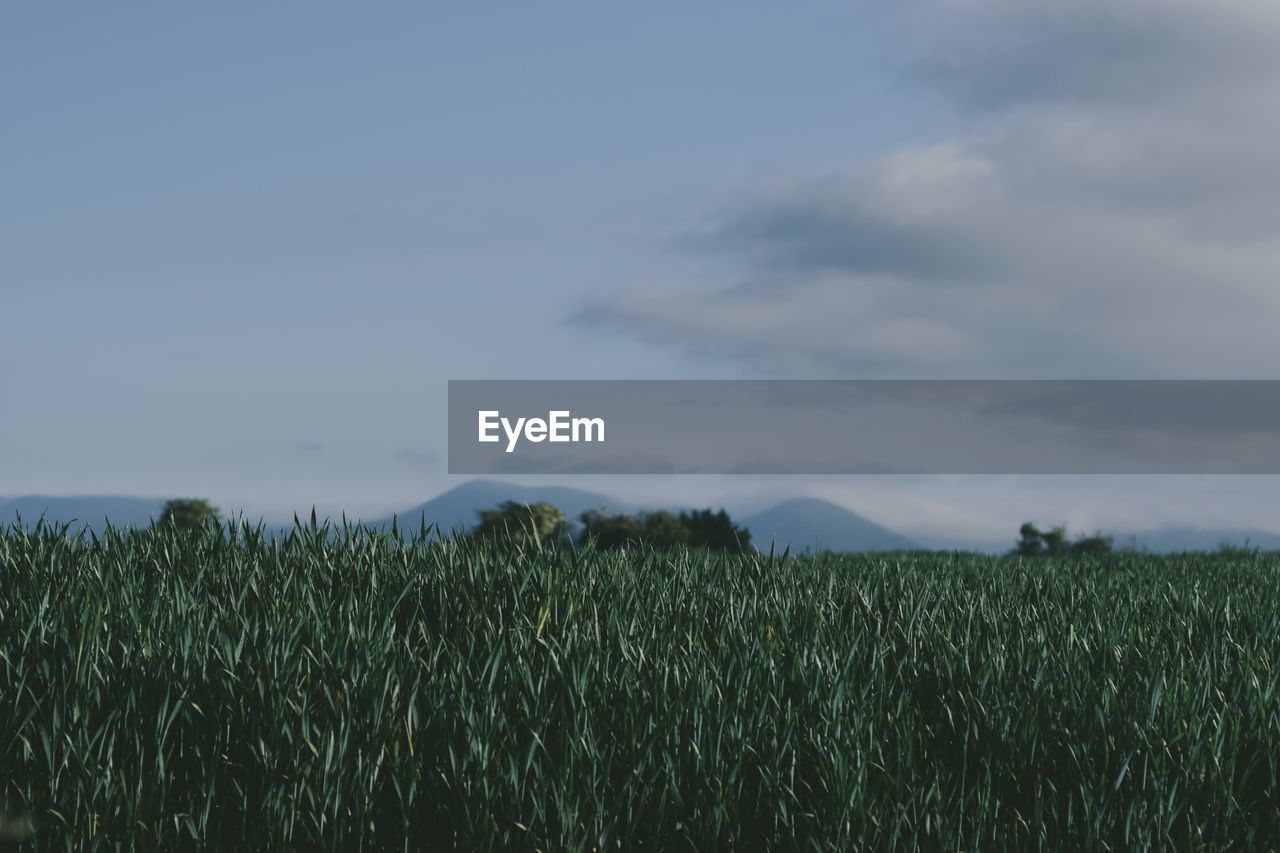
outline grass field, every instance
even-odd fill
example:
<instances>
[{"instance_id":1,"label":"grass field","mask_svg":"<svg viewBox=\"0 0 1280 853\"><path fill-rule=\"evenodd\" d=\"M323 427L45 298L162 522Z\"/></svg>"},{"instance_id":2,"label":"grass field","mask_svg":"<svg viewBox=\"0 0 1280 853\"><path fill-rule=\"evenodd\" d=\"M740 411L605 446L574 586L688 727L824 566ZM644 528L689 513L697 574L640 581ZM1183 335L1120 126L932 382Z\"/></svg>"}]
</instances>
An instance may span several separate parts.
<instances>
[{"instance_id":1,"label":"grass field","mask_svg":"<svg viewBox=\"0 0 1280 853\"><path fill-rule=\"evenodd\" d=\"M1280 845L1280 557L1245 553L1172 557L1126 555L1058 562L962 555L724 557L684 553L504 552L488 544L422 541L302 528L275 544L248 530L192 535L150 531L79 538L48 529L0 534L0 799L10 835L29 834L36 849L232 847L358 849L758 849L1274 849Z\"/></svg>"}]
</instances>

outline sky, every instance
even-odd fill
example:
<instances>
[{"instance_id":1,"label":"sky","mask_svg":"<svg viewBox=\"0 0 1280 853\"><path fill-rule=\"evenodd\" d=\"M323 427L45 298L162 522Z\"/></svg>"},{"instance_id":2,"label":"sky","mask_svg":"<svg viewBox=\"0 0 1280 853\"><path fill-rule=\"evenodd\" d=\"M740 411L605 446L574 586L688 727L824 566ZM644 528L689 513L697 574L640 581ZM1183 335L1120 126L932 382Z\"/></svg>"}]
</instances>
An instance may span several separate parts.
<instances>
[{"instance_id":1,"label":"sky","mask_svg":"<svg viewBox=\"0 0 1280 853\"><path fill-rule=\"evenodd\" d=\"M907 0L855 3L587 4L227 3L23 4L0 11L0 431L0 494L207 495L224 508L277 518L311 507L360 515L409 507L464 479L445 474L445 389L450 378L1273 378L1280 353L1280 99L1280 7L1271 0L1083 0L1049 5L1013 0ZM1191 525L1280 528L1280 482L1266 477L899 478L574 478L563 481L630 499L723 502L744 508L794 494L822 495L906 532L962 539L1012 533L1026 515L1077 527Z\"/></svg>"}]
</instances>

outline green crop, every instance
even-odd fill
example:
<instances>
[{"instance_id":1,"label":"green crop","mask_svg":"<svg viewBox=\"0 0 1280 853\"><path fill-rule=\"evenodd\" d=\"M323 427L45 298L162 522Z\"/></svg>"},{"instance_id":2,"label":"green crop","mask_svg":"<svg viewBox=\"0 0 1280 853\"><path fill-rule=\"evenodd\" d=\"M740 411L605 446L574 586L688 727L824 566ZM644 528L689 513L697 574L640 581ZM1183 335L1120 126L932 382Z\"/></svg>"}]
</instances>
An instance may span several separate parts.
<instances>
[{"instance_id":1,"label":"green crop","mask_svg":"<svg viewBox=\"0 0 1280 853\"><path fill-rule=\"evenodd\" d=\"M245 527L80 534L44 527L0 533L0 823L41 849L548 849L1148 849L1152 848L1275 849L1280 845L1280 708L1280 558L1247 553L1161 557L1126 554L1061 561L923 554L783 558L676 551L596 551L394 535L306 525L279 539Z\"/></svg>"}]
</instances>

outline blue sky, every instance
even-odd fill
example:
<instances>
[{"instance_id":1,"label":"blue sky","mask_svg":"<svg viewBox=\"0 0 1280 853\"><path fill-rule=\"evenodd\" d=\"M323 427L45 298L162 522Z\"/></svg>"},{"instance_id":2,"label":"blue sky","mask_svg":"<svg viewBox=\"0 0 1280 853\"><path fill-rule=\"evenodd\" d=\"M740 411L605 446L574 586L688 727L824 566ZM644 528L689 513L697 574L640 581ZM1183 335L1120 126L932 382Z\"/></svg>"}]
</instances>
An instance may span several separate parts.
<instances>
[{"instance_id":1,"label":"blue sky","mask_svg":"<svg viewBox=\"0 0 1280 853\"><path fill-rule=\"evenodd\" d=\"M1276 360L1279 113L1272 96L1280 15L1262 2L1227 0L1210 16L1193 0L1089 0L1056 9L998 0L913 0L903 3L809 4L801 14L774 3L483 6L476 4L32 4L5 10L0 26L0 376L0 493L207 494L223 505L271 515L311 506L359 513L406 506L445 487L444 389L447 378L1020 376L1269 378ZM994 530L1021 506L1092 525L1128 512L1134 523L1202 518L1206 510L1259 523L1277 509L1270 481L1095 479L1065 489L1060 481L685 480L581 482L628 495L752 501L774 493L820 492L895 525Z\"/></svg>"}]
</instances>

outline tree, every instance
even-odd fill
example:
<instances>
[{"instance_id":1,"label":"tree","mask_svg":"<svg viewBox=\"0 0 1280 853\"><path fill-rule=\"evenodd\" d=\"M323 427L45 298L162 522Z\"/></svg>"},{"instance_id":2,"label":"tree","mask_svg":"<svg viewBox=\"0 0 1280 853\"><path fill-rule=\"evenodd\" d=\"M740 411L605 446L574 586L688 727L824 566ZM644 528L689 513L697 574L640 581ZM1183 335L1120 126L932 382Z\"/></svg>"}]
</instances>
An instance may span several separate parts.
<instances>
[{"instance_id":1,"label":"tree","mask_svg":"<svg viewBox=\"0 0 1280 853\"><path fill-rule=\"evenodd\" d=\"M662 510L633 515L592 510L581 514L582 531L578 542L594 541L596 547L602 550L611 550L633 545L641 545L658 548L687 547L736 552L749 548L750 534L746 529L735 526L724 509L717 512L708 509L682 512L678 515Z\"/></svg>"},{"instance_id":2,"label":"tree","mask_svg":"<svg viewBox=\"0 0 1280 853\"><path fill-rule=\"evenodd\" d=\"M496 508L479 512L480 521L471 535L479 539L499 539L513 543L523 543L535 540L542 542L560 542L568 536L568 530L563 513L558 507L548 503L525 504L515 501L506 501Z\"/></svg>"},{"instance_id":3,"label":"tree","mask_svg":"<svg viewBox=\"0 0 1280 853\"><path fill-rule=\"evenodd\" d=\"M1025 522L1020 529L1020 537L1015 547L1015 552L1018 556L1029 557L1036 557L1041 556L1046 552L1042 534L1032 522Z\"/></svg>"},{"instance_id":4,"label":"tree","mask_svg":"<svg viewBox=\"0 0 1280 853\"><path fill-rule=\"evenodd\" d=\"M706 509L680 512L679 519L689 532L689 542L691 546L706 548L713 551L744 552L750 549L750 531L734 525L726 511L722 509L717 512Z\"/></svg>"},{"instance_id":5,"label":"tree","mask_svg":"<svg viewBox=\"0 0 1280 853\"><path fill-rule=\"evenodd\" d=\"M1111 553L1113 549L1113 538L1097 534L1068 540L1065 527L1059 526L1046 531L1039 530L1031 521L1021 525L1019 539L1015 546L1014 553L1019 556L1026 557L1059 556L1066 554L1077 556L1084 555L1099 555Z\"/></svg>"},{"instance_id":6,"label":"tree","mask_svg":"<svg viewBox=\"0 0 1280 853\"><path fill-rule=\"evenodd\" d=\"M594 541L597 548L601 550L615 550L641 541L643 532L642 522L634 516L626 513L609 513L602 510L589 510L582 513L579 518L582 528L578 541L583 544L590 540Z\"/></svg>"},{"instance_id":7,"label":"tree","mask_svg":"<svg viewBox=\"0 0 1280 853\"><path fill-rule=\"evenodd\" d=\"M1095 534L1091 536L1079 537L1071 543L1070 552L1077 555L1098 555L1111 553L1113 549L1113 537Z\"/></svg>"},{"instance_id":8,"label":"tree","mask_svg":"<svg viewBox=\"0 0 1280 853\"><path fill-rule=\"evenodd\" d=\"M198 530L218 521L219 510L206 499L187 498L170 500L165 503L158 523L161 527L173 527L179 530Z\"/></svg>"},{"instance_id":9,"label":"tree","mask_svg":"<svg viewBox=\"0 0 1280 853\"><path fill-rule=\"evenodd\" d=\"M662 510L643 514L643 537L646 543L656 548L669 548L682 546L690 544L691 538L690 531L680 518L669 512Z\"/></svg>"},{"instance_id":10,"label":"tree","mask_svg":"<svg viewBox=\"0 0 1280 853\"><path fill-rule=\"evenodd\" d=\"M1067 539L1065 527L1060 526L1041 533L1041 537L1044 543L1044 549L1046 554L1050 556L1057 556L1063 554L1067 549Z\"/></svg>"}]
</instances>

